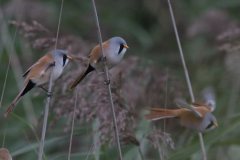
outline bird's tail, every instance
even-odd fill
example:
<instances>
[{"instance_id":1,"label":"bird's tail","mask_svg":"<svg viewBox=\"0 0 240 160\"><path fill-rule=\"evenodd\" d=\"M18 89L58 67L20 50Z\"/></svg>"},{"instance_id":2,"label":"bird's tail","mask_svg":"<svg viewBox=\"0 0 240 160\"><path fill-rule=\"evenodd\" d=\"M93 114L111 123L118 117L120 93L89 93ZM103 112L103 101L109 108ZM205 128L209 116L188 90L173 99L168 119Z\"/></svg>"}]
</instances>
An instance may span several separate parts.
<instances>
[{"instance_id":1,"label":"bird's tail","mask_svg":"<svg viewBox=\"0 0 240 160\"><path fill-rule=\"evenodd\" d=\"M69 90L73 90L86 76L94 70L96 70L89 64L88 68L82 73L78 76L76 80L72 83L69 89Z\"/></svg>"},{"instance_id":2,"label":"bird's tail","mask_svg":"<svg viewBox=\"0 0 240 160\"><path fill-rule=\"evenodd\" d=\"M6 118L18 103L26 93L32 89L32 88L37 84L33 83L30 79L27 84L26 82L23 88L20 92L15 98L7 109L4 114L5 118Z\"/></svg>"},{"instance_id":3,"label":"bird's tail","mask_svg":"<svg viewBox=\"0 0 240 160\"><path fill-rule=\"evenodd\" d=\"M148 114L147 114L143 116L147 119L153 120L157 120L161 119L168 118L176 117L177 115L175 111L175 110L164 109L152 108L143 108L146 110L150 110L155 112Z\"/></svg>"},{"instance_id":4,"label":"bird's tail","mask_svg":"<svg viewBox=\"0 0 240 160\"><path fill-rule=\"evenodd\" d=\"M6 118L18 103L21 99L22 98L21 94L23 92L21 91L12 102L5 112L4 117L5 115L5 119Z\"/></svg>"}]
</instances>

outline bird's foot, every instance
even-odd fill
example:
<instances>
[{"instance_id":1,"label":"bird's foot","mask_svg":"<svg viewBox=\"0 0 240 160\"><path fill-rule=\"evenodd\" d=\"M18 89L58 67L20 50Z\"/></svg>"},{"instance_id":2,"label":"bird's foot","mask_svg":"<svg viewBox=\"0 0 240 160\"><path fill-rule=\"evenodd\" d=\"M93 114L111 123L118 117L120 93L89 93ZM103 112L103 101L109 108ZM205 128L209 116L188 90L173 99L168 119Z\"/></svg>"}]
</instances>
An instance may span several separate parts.
<instances>
[{"instance_id":1,"label":"bird's foot","mask_svg":"<svg viewBox=\"0 0 240 160\"><path fill-rule=\"evenodd\" d=\"M106 56L105 56L101 58L101 61L106 61Z\"/></svg>"},{"instance_id":2,"label":"bird's foot","mask_svg":"<svg viewBox=\"0 0 240 160\"><path fill-rule=\"evenodd\" d=\"M46 93L47 97L51 97L52 93L51 95L51 92L48 92Z\"/></svg>"},{"instance_id":3,"label":"bird's foot","mask_svg":"<svg viewBox=\"0 0 240 160\"><path fill-rule=\"evenodd\" d=\"M106 80L104 80L106 85L109 85L110 83L110 79Z\"/></svg>"}]
</instances>

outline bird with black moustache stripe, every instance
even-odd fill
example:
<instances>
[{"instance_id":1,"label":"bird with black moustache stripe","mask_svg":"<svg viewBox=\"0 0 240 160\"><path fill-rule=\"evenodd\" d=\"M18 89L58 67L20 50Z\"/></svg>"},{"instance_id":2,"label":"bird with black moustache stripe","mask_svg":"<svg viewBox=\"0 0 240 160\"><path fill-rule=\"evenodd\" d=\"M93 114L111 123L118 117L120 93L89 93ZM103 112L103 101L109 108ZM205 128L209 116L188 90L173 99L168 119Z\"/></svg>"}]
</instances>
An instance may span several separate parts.
<instances>
[{"instance_id":1,"label":"bird with black moustache stripe","mask_svg":"<svg viewBox=\"0 0 240 160\"><path fill-rule=\"evenodd\" d=\"M72 59L67 53L62 50L54 50L49 53L48 53L40 59L27 70L23 75L23 77L27 76L26 77L23 88L20 92L12 102L5 112L4 116L7 117L14 108L25 94L35 87L39 87L43 89L47 92L49 92L47 90L42 87L47 84L48 84L52 71L53 73L53 81L54 81L61 75L64 68L67 64L69 59ZM50 96L50 93L48 93L48 96Z\"/></svg>"},{"instance_id":2,"label":"bird with black moustache stripe","mask_svg":"<svg viewBox=\"0 0 240 160\"><path fill-rule=\"evenodd\" d=\"M202 92L202 97L204 98L205 102L195 102L189 105L187 102L180 98L175 100L180 109L171 110L171 109L148 108L145 108L145 110L155 111L152 113L144 115L146 119L155 120L157 120L167 118L172 118L176 117L176 118L180 119L181 125L185 126L185 127L195 131L201 133L209 132L217 126L218 126L217 121L215 117L211 112L215 109L216 106L215 101L215 96L212 88L210 87L206 87Z\"/></svg>"},{"instance_id":3,"label":"bird with black moustache stripe","mask_svg":"<svg viewBox=\"0 0 240 160\"><path fill-rule=\"evenodd\" d=\"M127 49L129 48L126 43L125 40L120 37L114 37L108 40L103 43L103 47L106 60L107 68L110 69L117 65L120 62L124 55ZM101 72L105 71L104 70L104 65L103 61L104 59L102 56L101 52L100 45L96 45L98 46L94 47L91 53L88 57L89 59L89 63L87 69L79 75L76 79L71 85L69 89L71 90L75 88L88 74L95 70Z\"/></svg>"}]
</instances>

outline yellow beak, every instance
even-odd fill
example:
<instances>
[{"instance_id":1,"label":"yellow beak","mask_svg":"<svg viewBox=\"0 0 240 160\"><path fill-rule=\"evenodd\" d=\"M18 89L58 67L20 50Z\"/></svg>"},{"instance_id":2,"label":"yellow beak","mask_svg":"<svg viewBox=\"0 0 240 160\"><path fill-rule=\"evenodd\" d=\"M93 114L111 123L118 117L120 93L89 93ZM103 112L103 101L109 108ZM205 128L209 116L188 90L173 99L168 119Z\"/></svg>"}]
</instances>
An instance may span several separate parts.
<instances>
[{"instance_id":1,"label":"yellow beak","mask_svg":"<svg viewBox=\"0 0 240 160\"><path fill-rule=\"evenodd\" d=\"M68 56L67 59L72 59L72 57Z\"/></svg>"},{"instance_id":2,"label":"yellow beak","mask_svg":"<svg viewBox=\"0 0 240 160\"><path fill-rule=\"evenodd\" d=\"M130 48L126 45L123 47L128 49Z\"/></svg>"},{"instance_id":3,"label":"yellow beak","mask_svg":"<svg viewBox=\"0 0 240 160\"><path fill-rule=\"evenodd\" d=\"M217 127L218 127L218 124L216 123L213 124Z\"/></svg>"}]
</instances>

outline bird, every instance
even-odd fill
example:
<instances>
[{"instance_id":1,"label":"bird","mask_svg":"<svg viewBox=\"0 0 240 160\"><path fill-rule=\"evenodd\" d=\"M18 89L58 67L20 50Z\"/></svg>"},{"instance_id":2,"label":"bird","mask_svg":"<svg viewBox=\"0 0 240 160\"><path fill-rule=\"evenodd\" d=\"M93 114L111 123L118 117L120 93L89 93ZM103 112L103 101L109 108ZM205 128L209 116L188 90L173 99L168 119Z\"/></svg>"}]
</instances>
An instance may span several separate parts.
<instances>
[{"instance_id":1,"label":"bird","mask_svg":"<svg viewBox=\"0 0 240 160\"><path fill-rule=\"evenodd\" d=\"M39 87L46 91L48 96L52 95L44 88L42 87L45 85L49 82L52 71L53 71L53 78L52 80L54 81L61 75L64 68L67 64L70 58L71 59L73 58L64 51L62 50L53 50L51 51L41 58L26 71L23 75L24 78L26 75L26 78L22 89L7 109L4 115L6 118L14 108L25 94L35 87Z\"/></svg>"},{"instance_id":2,"label":"bird","mask_svg":"<svg viewBox=\"0 0 240 160\"><path fill-rule=\"evenodd\" d=\"M204 98L205 102L195 102L189 105L185 100L181 98L177 98L175 101L180 108L181 109L176 109L174 110L170 109L150 108L144 108L145 110L149 110L154 112L152 113L144 115L146 119L155 120L157 120L167 118L172 118L176 117L176 118L180 119L181 125L185 126L185 127L200 133L203 133L208 132L212 130L217 126L218 126L217 121L215 117L211 112L215 109L216 105L215 100L215 96L212 89L209 86L202 91L202 97Z\"/></svg>"},{"instance_id":3,"label":"bird","mask_svg":"<svg viewBox=\"0 0 240 160\"><path fill-rule=\"evenodd\" d=\"M12 158L9 152L6 148L1 148L0 151L0 160L12 160Z\"/></svg>"},{"instance_id":4,"label":"bird","mask_svg":"<svg viewBox=\"0 0 240 160\"><path fill-rule=\"evenodd\" d=\"M88 57L88 66L76 79L71 85L69 89L72 90L90 73L95 70L99 72L103 72L104 70L104 62L102 61L106 60L107 68L110 69L117 65L120 62L124 55L126 51L129 47L128 47L126 42L123 38L119 37L113 37L103 43L103 48L105 56L106 57L102 57L100 46L100 45L95 46ZM110 81L106 82L109 83L109 82Z\"/></svg>"}]
</instances>

